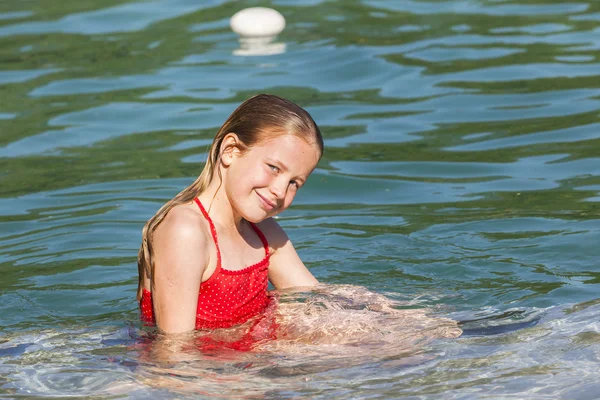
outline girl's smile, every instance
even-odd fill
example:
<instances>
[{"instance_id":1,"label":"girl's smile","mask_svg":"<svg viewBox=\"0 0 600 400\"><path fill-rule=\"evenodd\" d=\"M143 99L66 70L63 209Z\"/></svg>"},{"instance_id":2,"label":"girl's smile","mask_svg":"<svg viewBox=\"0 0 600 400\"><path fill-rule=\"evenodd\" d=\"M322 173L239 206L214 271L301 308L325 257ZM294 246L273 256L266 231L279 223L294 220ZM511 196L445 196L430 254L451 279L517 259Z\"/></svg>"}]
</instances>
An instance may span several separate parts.
<instances>
[{"instance_id":1,"label":"girl's smile","mask_svg":"<svg viewBox=\"0 0 600 400\"><path fill-rule=\"evenodd\" d=\"M276 202L272 202L268 200L264 197L258 192L256 190L256 193L261 200L263 205L264 205L265 210L269 212L270 211L277 207L277 206Z\"/></svg>"}]
</instances>

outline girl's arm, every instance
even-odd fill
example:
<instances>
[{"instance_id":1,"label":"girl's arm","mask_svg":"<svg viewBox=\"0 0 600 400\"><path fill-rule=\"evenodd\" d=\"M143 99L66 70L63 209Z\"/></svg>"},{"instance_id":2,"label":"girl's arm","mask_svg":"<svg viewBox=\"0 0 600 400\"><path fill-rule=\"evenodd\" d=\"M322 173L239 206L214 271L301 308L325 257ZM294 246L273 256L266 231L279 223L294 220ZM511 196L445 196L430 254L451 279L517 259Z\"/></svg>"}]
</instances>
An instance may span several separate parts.
<instances>
[{"instance_id":1,"label":"girl's arm","mask_svg":"<svg viewBox=\"0 0 600 400\"><path fill-rule=\"evenodd\" d=\"M174 208L167 215L164 220L157 228L154 233L153 240L155 260L155 268L153 280L152 294L156 323L159 329L166 333L179 333L193 330L195 326L196 311L201 280L209 258L209 250L206 231L203 227L201 218L198 214L184 208Z\"/></svg>"},{"instance_id":2,"label":"girl's arm","mask_svg":"<svg viewBox=\"0 0 600 400\"><path fill-rule=\"evenodd\" d=\"M318 280L314 277L301 260L287 235L274 219L270 218L258 224L260 228L266 236L270 246L273 250L270 258L269 273L269 279L276 289L284 289L296 286L314 286L318 284Z\"/></svg>"}]
</instances>

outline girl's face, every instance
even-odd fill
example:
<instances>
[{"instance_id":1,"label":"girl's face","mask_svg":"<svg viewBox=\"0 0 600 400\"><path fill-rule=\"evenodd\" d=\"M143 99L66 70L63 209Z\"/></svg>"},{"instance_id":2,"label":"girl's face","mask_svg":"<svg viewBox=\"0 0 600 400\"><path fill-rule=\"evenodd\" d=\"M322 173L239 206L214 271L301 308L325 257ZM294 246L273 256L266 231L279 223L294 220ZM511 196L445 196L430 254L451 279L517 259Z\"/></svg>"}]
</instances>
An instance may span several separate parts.
<instances>
[{"instance_id":1,"label":"girl's face","mask_svg":"<svg viewBox=\"0 0 600 400\"><path fill-rule=\"evenodd\" d=\"M235 211L245 219L251 222L258 222L282 212L290 206L297 192L304 184L319 161L320 153L316 145L310 144L306 141L296 136L287 134L263 141L257 144L243 152L233 150L229 156L229 164L223 184L229 200Z\"/></svg>"}]
</instances>

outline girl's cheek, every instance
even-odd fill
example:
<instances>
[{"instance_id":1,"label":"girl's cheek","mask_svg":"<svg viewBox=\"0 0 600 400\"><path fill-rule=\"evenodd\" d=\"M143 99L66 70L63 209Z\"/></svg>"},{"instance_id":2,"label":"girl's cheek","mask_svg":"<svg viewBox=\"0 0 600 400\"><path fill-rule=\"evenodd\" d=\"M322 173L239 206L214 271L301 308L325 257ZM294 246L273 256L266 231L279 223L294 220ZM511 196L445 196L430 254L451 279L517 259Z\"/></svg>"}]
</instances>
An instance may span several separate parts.
<instances>
[{"instance_id":1,"label":"girl's cheek","mask_svg":"<svg viewBox=\"0 0 600 400\"><path fill-rule=\"evenodd\" d=\"M287 208L291 205L295 196L295 193L292 193L288 192L284 203L284 207Z\"/></svg>"},{"instance_id":2,"label":"girl's cheek","mask_svg":"<svg viewBox=\"0 0 600 400\"><path fill-rule=\"evenodd\" d=\"M257 180L261 183L266 184L270 181L270 177L269 173L265 171L262 171L256 174L256 176Z\"/></svg>"}]
</instances>

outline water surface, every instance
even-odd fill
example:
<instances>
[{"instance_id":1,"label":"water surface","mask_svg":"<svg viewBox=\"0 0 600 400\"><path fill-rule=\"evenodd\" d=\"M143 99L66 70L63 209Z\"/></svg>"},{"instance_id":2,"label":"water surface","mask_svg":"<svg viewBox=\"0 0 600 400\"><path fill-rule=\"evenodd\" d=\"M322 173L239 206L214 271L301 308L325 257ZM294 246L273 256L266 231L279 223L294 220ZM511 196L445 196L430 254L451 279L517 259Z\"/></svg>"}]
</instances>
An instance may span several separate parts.
<instances>
[{"instance_id":1,"label":"water surface","mask_svg":"<svg viewBox=\"0 0 600 400\"><path fill-rule=\"evenodd\" d=\"M600 234L600 4L593 1L515 1L455 0L261 2L203 1L149 1L23 2L7 0L0 8L0 396L205 397L417 398L478 398L482 396L593 399L600 389L598 366L600 353L598 241ZM200 173L208 144L223 121L240 102L259 91L288 97L308 109L324 132L326 152L318 168L280 221L314 275L329 288L321 293L284 294L283 301L318 305L316 313L327 322L340 315L374 321L383 336L395 325L367 302L333 295L346 285L382 295L398 310L422 310L435 317L464 321L462 337L428 339L404 348L396 342L294 344L248 352L193 352L170 370L144 352L148 333L139 325L134 297L137 281L135 261L143 223ZM228 28L228 18L240 8L259 5L274 7L286 16L287 28L277 40L286 51L266 56L238 56L239 40Z\"/></svg>"}]
</instances>

